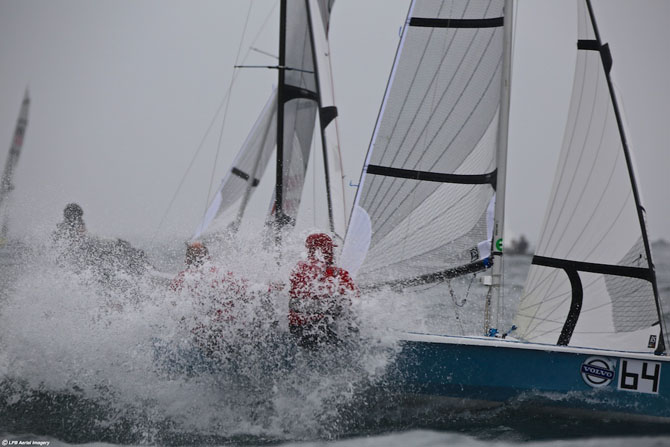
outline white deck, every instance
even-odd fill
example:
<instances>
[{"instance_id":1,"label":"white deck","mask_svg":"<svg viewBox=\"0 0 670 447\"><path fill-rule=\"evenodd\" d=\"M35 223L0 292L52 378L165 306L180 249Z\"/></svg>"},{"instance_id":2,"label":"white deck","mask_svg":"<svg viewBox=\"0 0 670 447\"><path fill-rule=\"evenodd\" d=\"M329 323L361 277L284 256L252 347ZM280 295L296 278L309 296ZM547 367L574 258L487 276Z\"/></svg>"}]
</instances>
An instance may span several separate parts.
<instances>
[{"instance_id":1,"label":"white deck","mask_svg":"<svg viewBox=\"0 0 670 447\"><path fill-rule=\"evenodd\" d=\"M398 337L402 340L417 342L435 343L461 345L481 346L512 349L521 349L551 352L558 352L588 355L594 355L631 358L635 359L650 360L658 362L666 362L670 363L670 357L638 352L634 352L600 349L553 345L523 342L509 337L504 339L493 337L465 336L455 336L407 332L401 332Z\"/></svg>"}]
</instances>

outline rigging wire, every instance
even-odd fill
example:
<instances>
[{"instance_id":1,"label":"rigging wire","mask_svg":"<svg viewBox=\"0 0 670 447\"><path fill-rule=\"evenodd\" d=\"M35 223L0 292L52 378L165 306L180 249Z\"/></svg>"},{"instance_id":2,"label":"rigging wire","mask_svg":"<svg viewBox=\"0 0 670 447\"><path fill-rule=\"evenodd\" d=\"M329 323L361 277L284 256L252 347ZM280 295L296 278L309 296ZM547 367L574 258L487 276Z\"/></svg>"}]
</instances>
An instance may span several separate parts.
<instances>
[{"instance_id":1,"label":"rigging wire","mask_svg":"<svg viewBox=\"0 0 670 447\"><path fill-rule=\"evenodd\" d=\"M472 276L465 293L465 297L461 299L460 303L459 303L454 290L451 283L451 280L447 280L447 283L452 301L454 305L454 311L455 317L461 331L461 335L465 335L464 327L462 322L460 316L459 308L463 308L467 302L468 297L473 283L477 276L475 272Z\"/></svg>"},{"instance_id":2,"label":"rigging wire","mask_svg":"<svg viewBox=\"0 0 670 447\"><path fill-rule=\"evenodd\" d=\"M229 107L231 94L236 77L235 75L237 72L235 71L231 79L226 97L225 108L223 114L222 122L214 160L212 167L208 189L208 192L205 198L206 200L203 215L203 219L206 214L210 198L213 181L220 152L222 139ZM249 2L249 6L238 48L235 60L235 66L239 64L239 59L247 29L253 3L254 2Z\"/></svg>"},{"instance_id":3,"label":"rigging wire","mask_svg":"<svg viewBox=\"0 0 670 447\"><path fill-rule=\"evenodd\" d=\"M236 71L233 74L233 80L229 89L227 90L219 104L201 140L193 154L188 166L185 171L157 227L150 240L150 244L153 243L163 225L185 181L187 176L190 171L202 148L206 139L215 123L224 105L230 96L232 88L232 84L240 72ZM253 46L259 38L261 33L265 28L269 20L272 16L276 8L276 3L265 18L254 38L251 44ZM242 62L245 62L252 50L251 48L247 50Z\"/></svg>"},{"instance_id":4,"label":"rigging wire","mask_svg":"<svg viewBox=\"0 0 670 447\"><path fill-rule=\"evenodd\" d=\"M314 228L317 228L316 195L317 197L316 188L316 147L315 149L316 142L316 138L312 138L312 142L311 146L310 153L313 154L311 158L312 166L312 178L313 176L312 185L312 199L313 205L312 203L313 224Z\"/></svg>"},{"instance_id":5,"label":"rigging wire","mask_svg":"<svg viewBox=\"0 0 670 447\"><path fill-rule=\"evenodd\" d=\"M174 193L169 204L158 225L150 241L150 245L154 241L165 221L182 187L187 176L203 146L206 138L214 124L220 112L229 93L228 91L220 103L208 127L191 159L191 160L181 179L179 184Z\"/></svg>"},{"instance_id":6,"label":"rigging wire","mask_svg":"<svg viewBox=\"0 0 670 447\"><path fill-rule=\"evenodd\" d=\"M346 202L347 202L344 183L344 169L341 148L339 127L338 120L334 118L336 140L336 144L334 150L335 151L338 158L341 177L337 183L334 183L341 189L343 210L344 214L345 229L344 230L345 234L340 236L342 240L346 236L347 228L346 222L353 210L347 207ZM331 75L330 78L330 85L334 104L338 104L336 97L332 65L332 60L329 56L332 54L330 46L330 39L327 39L328 62ZM350 210L348 215L346 210ZM331 146L330 150L333 150Z\"/></svg>"}]
</instances>

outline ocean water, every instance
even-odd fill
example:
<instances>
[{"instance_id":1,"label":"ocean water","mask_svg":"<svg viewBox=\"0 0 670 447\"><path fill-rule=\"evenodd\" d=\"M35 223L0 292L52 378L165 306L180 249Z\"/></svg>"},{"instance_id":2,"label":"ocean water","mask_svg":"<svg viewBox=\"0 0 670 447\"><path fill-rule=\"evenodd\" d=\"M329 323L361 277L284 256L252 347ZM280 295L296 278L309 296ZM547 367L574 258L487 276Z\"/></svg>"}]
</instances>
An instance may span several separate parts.
<instances>
[{"instance_id":1,"label":"ocean water","mask_svg":"<svg viewBox=\"0 0 670 447\"><path fill-rule=\"evenodd\" d=\"M640 447L670 445L670 426L659 424L632 424L526 411L521 401L484 411L444 408L437 402L401 400L384 392L384 373L398 351L396 331L406 329L446 333L476 333L483 325L483 287L477 278L453 282L454 297L442 287L427 287L429 299L417 300L415 295L399 292L366 294L353 305L360 331L357 343L314 353L296 349L288 338L285 322L287 298L283 291L268 293L268 284L287 279L290 268L301 257L301 238L287 240L288 251L280 257L253 240L225 241L219 246L210 246L213 265L247 279L250 302L234 308L234 320L222 330L228 349L211 364L192 349L190 329L201 316L190 295L177 294L168 286L182 264L183 247L166 244L145 249L153 267L145 272L129 272L113 262L94 266L66 257L47 240L25 240L0 248L0 443L8 445L148 445L415 446L509 446L521 443L533 446L612 446L636 444ZM505 300L495 324L503 330L509 328L530 260L529 256L508 256L506 261ZM665 310L670 310L670 245L657 242L653 250Z\"/></svg>"}]
</instances>

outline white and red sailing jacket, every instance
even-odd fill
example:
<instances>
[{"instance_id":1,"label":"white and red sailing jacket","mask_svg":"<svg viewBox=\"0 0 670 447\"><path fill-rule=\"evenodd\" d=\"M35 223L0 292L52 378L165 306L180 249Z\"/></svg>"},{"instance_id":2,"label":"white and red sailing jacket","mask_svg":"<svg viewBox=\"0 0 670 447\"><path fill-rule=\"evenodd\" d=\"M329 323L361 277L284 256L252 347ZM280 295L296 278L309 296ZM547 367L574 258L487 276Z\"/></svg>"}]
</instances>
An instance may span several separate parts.
<instances>
[{"instance_id":1,"label":"white and red sailing jacket","mask_svg":"<svg viewBox=\"0 0 670 447\"><path fill-rule=\"evenodd\" d=\"M289 326L301 326L312 325L321 321L328 316L336 318L351 307L351 296L359 297L359 292L347 271L316 259L310 259L298 263L290 276L289 305Z\"/></svg>"}]
</instances>

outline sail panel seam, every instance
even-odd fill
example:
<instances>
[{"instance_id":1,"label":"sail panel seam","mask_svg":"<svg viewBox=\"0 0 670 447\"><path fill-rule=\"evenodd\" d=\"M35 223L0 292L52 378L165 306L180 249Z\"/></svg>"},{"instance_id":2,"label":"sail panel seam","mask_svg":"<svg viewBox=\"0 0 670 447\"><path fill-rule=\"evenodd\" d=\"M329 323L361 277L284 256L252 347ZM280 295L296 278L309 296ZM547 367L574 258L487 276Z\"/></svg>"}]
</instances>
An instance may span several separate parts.
<instances>
[{"instance_id":1,"label":"sail panel seam","mask_svg":"<svg viewBox=\"0 0 670 447\"><path fill-rule=\"evenodd\" d=\"M480 97L474 107L470 112L467 118L468 120L470 118L486 95L491 86L491 82L496 78L497 68L496 68L485 90ZM378 206L374 209L369 211L371 216L376 213L377 209L383 206L384 201L389 202L394 201L397 192L390 198L387 199L388 193L392 188L388 187L385 194L378 202ZM446 145L447 150L463 130L465 126L463 125L456 133ZM442 157L449 151L445 150L443 154L433 162L431 168L435 167L442 159ZM432 137L430 142L427 143L426 147L429 148L432 146L434 140L438 137L439 132ZM453 108L442 122L442 127L449 120L453 112ZM423 157L428 149L426 149L418 159L414 165L415 168L423 159ZM486 51L490 47L490 43L494 35L492 33L486 47ZM374 202L378 193L381 188L381 182L380 187L370 201ZM485 51L477 62L477 68L481 62L485 53ZM456 101L456 103L460 100L465 90L463 90ZM438 104L442 102L445 92L438 101ZM467 82L468 86L472 79L472 74ZM423 134L428 123L423 128L420 133ZM459 69L460 71L460 66L463 62L462 59L459 63ZM391 160L394 162L398 154ZM404 142L408 132L403 139ZM498 65L500 64L502 58L501 58ZM470 45L472 45L471 41ZM383 224L379 227L383 226Z\"/></svg>"}]
</instances>

